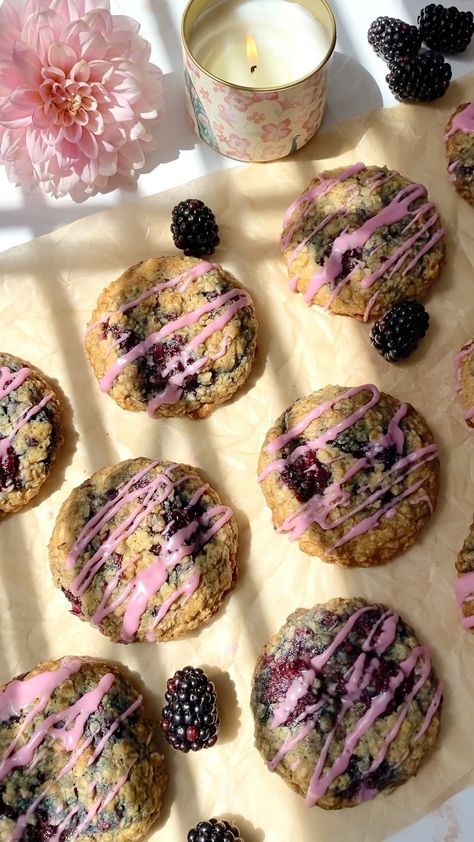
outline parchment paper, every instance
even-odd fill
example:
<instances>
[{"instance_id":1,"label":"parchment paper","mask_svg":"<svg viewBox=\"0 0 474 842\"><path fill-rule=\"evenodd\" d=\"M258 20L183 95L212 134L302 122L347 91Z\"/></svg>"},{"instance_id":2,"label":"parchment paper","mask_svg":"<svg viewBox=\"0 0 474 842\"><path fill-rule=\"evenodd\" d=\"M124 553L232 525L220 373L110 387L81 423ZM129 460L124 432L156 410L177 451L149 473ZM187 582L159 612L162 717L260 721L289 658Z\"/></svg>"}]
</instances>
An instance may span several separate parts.
<instances>
[{"instance_id":1,"label":"parchment paper","mask_svg":"<svg viewBox=\"0 0 474 842\"><path fill-rule=\"evenodd\" d=\"M223 724L221 738L214 748L187 757L166 749L170 779L164 815L151 839L181 842L196 821L216 815L237 817L246 842L363 842L378 842L417 818L469 782L474 765L474 729L472 723L474 688L474 637L461 629L453 596L454 561L474 511L473 433L466 428L454 389L452 355L474 332L474 210L458 197L447 178L442 136L449 113L461 102L472 98L474 75L452 84L443 101L425 106L405 105L371 114L319 136L296 156L285 161L226 171L137 203L87 218L0 256L1 349L33 361L58 382L66 396L69 429L66 445L39 500L0 524L0 682L43 660L69 654L90 654L120 661L144 681L150 702L159 717L166 678L186 663L208 666L218 686ZM447 687L440 743L417 777L390 795L349 810L332 813L306 808L301 800L267 769L253 745L253 725L248 706L252 671L260 648L296 607L352 594L388 603L414 625L422 639L433 646L435 664ZM68 613L66 598L52 585L46 549L58 509L72 488L101 466L139 455L172 459L197 465L236 511L240 529L240 578L238 588L212 623L184 641L159 645L117 645ZM441 451L441 493L435 516L415 546L383 568L372 570L342 570L304 555L283 536L275 535L256 478L257 457L266 429L294 399L328 383L352 386L371 381L422 411L432 426ZM222 233L216 257L248 287L254 297L260 323L259 353L254 371L244 391L204 421L177 419L155 421L142 414L126 413L100 392L81 347L84 327L101 289L137 260L174 252L168 225L174 203L191 196L199 196L214 209ZM432 325L420 349L410 360L397 366L386 363L370 346L367 326L305 306L302 297L289 292L278 244L282 214L312 175L326 167L357 161L387 165L425 183L447 227L447 266L428 303Z\"/></svg>"}]
</instances>

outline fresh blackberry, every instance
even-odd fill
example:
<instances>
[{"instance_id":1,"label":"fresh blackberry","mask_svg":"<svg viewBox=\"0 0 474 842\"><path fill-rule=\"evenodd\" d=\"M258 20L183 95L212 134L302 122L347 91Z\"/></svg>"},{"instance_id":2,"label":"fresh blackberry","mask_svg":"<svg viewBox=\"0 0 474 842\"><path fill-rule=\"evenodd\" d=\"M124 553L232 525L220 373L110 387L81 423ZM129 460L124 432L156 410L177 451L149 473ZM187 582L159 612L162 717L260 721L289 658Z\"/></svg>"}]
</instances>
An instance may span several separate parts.
<instances>
[{"instance_id":1,"label":"fresh blackberry","mask_svg":"<svg viewBox=\"0 0 474 842\"><path fill-rule=\"evenodd\" d=\"M374 323L370 335L371 342L379 353L390 362L395 362L410 355L416 348L418 343L425 334L429 326L429 316L422 304L416 300L406 299L396 304Z\"/></svg>"},{"instance_id":2,"label":"fresh blackberry","mask_svg":"<svg viewBox=\"0 0 474 842\"><path fill-rule=\"evenodd\" d=\"M196 827L191 829L188 833L187 838L187 842L243 842L239 834L239 830L234 826L224 820L219 820L215 818L209 819L211 820L199 822Z\"/></svg>"},{"instance_id":3,"label":"fresh blackberry","mask_svg":"<svg viewBox=\"0 0 474 842\"><path fill-rule=\"evenodd\" d=\"M175 246L184 252L186 256L200 257L211 254L219 243L218 229L213 212L199 199L189 199L181 202L173 208L171 230Z\"/></svg>"},{"instance_id":4,"label":"fresh blackberry","mask_svg":"<svg viewBox=\"0 0 474 842\"><path fill-rule=\"evenodd\" d=\"M412 59L397 59L390 63L390 71L386 78L387 83L395 97L402 101L430 101L441 97L448 88L452 73L451 66L445 62L443 56L434 52L428 51Z\"/></svg>"},{"instance_id":5,"label":"fresh blackberry","mask_svg":"<svg viewBox=\"0 0 474 842\"><path fill-rule=\"evenodd\" d=\"M191 750L195 751L213 746L216 742L219 723L216 701L215 687L204 672L200 669L187 666L183 669L178 671L167 681L167 690L165 694L166 704L162 711L161 727L167 740L174 748L184 752Z\"/></svg>"},{"instance_id":6,"label":"fresh blackberry","mask_svg":"<svg viewBox=\"0 0 474 842\"><path fill-rule=\"evenodd\" d=\"M471 40L474 33L474 17L472 11L460 11L454 6L446 8L439 4L431 3L420 11L418 18L418 23L422 39L430 48L441 52L454 53L465 51Z\"/></svg>"},{"instance_id":7,"label":"fresh blackberry","mask_svg":"<svg viewBox=\"0 0 474 842\"><path fill-rule=\"evenodd\" d=\"M382 16L373 21L368 31L368 41L378 55L389 62L398 57L413 57L417 55L421 45L421 37L417 27L396 18Z\"/></svg>"}]
</instances>

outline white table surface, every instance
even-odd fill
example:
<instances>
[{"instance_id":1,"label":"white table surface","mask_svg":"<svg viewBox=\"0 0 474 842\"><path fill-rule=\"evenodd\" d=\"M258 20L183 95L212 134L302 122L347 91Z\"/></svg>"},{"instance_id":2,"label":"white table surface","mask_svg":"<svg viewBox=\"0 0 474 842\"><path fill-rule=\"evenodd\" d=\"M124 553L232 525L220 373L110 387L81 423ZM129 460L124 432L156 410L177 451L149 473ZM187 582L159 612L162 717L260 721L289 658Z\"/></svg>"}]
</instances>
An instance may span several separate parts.
<instances>
[{"instance_id":1,"label":"white table surface","mask_svg":"<svg viewBox=\"0 0 474 842\"><path fill-rule=\"evenodd\" d=\"M180 19L187 0L111 0L112 12L133 15L141 24L141 34L152 43L152 59L163 70L166 118L159 129L159 145L148 165L149 172L142 173L133 187L116 186L104 194L99 194L79 204L67 197L58 200L40 193L27 193L7 180L4 168L0 165L0 251L24 242L89 214L162 191L208 173L239 164L216 153L195 137L188 123L185 107L180 39ZM332 68L328 102L323 127L384 105L391 105L395 102L385 81L386 65L369 47L366 36L371 21L380 14L396 16L415 24L419 8L425 3L409 0L331 0L337 21L338 37ZM451 61L454 79L474 69L474 41L462 56ZM474 10L474 0L457 0L458 8ZM451 5L450 0L444 0L443 5Z\"/></svg>"}]
</instances>

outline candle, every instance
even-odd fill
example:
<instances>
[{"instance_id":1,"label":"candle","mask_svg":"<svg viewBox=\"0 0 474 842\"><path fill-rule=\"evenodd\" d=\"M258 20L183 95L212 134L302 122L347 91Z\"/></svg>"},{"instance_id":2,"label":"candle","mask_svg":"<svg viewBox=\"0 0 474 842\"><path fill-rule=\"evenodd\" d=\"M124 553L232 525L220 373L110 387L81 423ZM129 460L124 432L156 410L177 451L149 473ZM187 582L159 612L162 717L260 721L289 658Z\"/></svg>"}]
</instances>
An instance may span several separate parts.
<instances>
[{"instance_id":1,"label":"candle","mask_svg":"<svg viewBox=\"0 0 474 842\"><path fill-rule=\"evenodd\" d=\"M289 85L306 76L317 68L325 58L330 45L330 36L323 24L301 4L287 0L221 0L204 10L190 31L189 45L198 63L214 76L236 85L262 88Z\"/></svg>"},{"instance_id":2,"label":"candle","mask_svg":"<svg viewBox=\"0 0 474 842\"><path fill-rule=\"evenodd\" d=\"M183 14L181 30L185 68L186 98L188 111L197 134L216 151L238 160L251 161L267 161L286 156L303 146L316 132L321 122L326 99L327 73L336 40L335 19L327 0L194 0L190 0Z\"/></svg>"}]
</instances>

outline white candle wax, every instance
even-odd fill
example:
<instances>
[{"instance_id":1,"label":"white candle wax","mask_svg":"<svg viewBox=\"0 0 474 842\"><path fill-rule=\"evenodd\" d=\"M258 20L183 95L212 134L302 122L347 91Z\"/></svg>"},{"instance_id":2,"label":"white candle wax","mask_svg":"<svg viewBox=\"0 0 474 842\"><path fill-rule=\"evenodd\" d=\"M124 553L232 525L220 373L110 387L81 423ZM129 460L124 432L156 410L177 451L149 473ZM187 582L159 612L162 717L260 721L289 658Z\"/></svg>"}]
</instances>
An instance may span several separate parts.
<instances>
[{"instance_id":1,"label":"white candle wax","mask_svg":"<svg viewBox=\"0 0 474 842\"><path fill-rule=\"evenodd\" d=\"M298 3L287 0L221 0L205 10L194 24L189 37L190 48L197 62L212 75L238 86L257 88L276 87L291 84L311 73L324 60L330 45L330 37L324 26L308 10ZM247 52L247 35L254 39L257 50L257 59L249 60Z\"/></svg>"}]
</instances>

